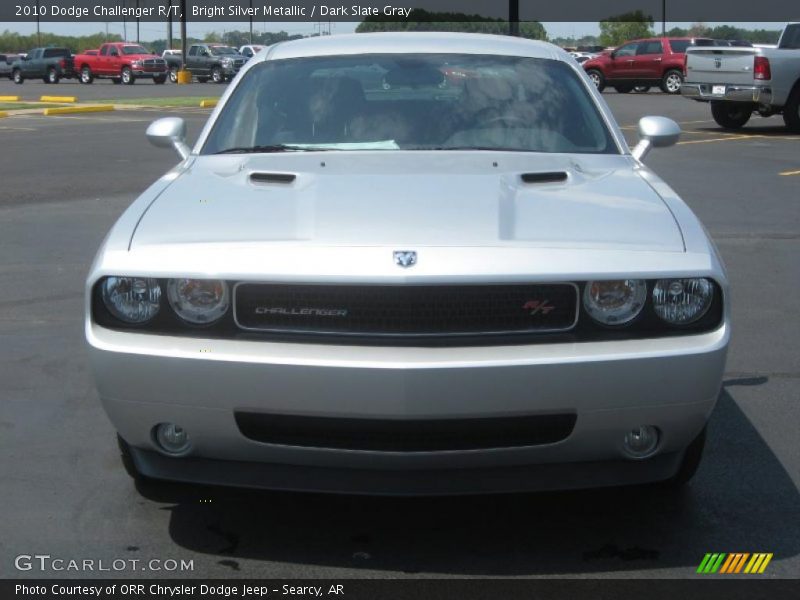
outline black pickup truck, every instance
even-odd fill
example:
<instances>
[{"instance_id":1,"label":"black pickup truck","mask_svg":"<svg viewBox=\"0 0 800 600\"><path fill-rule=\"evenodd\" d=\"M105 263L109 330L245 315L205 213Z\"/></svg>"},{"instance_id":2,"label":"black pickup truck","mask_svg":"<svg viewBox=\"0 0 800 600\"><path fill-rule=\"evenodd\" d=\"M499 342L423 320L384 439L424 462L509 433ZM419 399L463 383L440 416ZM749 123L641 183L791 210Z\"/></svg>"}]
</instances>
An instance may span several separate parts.
<instances>
[{"instance_id":1,"label":"black pickup truck","mask_svg":"<svg viewBox=\"0 0 800 600\"><path fill-rule=\"evenodd\" d=\"M30 51L24 59L19 59L13 63L11 77L16 84L22 84L25 79L41 78L46 83L58 83L61 78L74 78L75 74L72 54L68 48L37 48Z\"/></svg>"},{"instance_id":2,"label":"black pickup truck","mask_svg":"<svg viewBox=\"0 0 800 600\"><path fill-rule=\"evenodd\" d=\"M246 61L245 57L238 53L237 49L221 44L193 44L189 50L185 67L200 82L205 82L210 79L216 83L223 83L233 78L239 71Z\"/></svg>"}]
</instances>

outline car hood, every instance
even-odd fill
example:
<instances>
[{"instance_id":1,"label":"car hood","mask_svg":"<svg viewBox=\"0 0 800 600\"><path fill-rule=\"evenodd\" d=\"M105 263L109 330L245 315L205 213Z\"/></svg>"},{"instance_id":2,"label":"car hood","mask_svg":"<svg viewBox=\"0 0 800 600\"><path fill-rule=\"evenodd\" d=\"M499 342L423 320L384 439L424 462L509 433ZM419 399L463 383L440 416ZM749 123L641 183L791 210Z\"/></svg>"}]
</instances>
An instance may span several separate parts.
<instances>
[{"instance_id":1,"label":"car hood","mask_svg":"<svg viewBox=\"0 0 800 600\"><path fill-rule=\"evenodd\" d=\"M238 242L303 243L338 246L526 246L683 252L684 246L679 226L659 195L642 179L630 155L554 155L484 152L386 152L329 152L209 156L195 157L144 213L132 237L131 248L158 245ZM525 183L524 173L548 180L551 174L566 174L565 181ZM253 181L277 176L278 182Z\"/></svg>"}]
</instances>

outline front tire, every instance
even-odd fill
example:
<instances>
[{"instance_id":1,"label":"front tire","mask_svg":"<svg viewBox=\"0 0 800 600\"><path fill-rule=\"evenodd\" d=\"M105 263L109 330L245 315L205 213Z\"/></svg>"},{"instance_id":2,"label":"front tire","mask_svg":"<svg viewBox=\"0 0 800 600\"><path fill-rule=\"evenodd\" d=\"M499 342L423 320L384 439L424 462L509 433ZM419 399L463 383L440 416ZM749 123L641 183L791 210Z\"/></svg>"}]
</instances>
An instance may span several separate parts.
<instances>
[{"instance_id":1,"label":"front tire","mask_svg":"<svg viewBox=\"0 0 800 600\"><path fill-rule=\"evenodd\" d=\"M661 82L661 88L663 92L670 94L679 94L683 81L683 76L681 71L673 69L674 70L667 71L664 75Z\"/></svg>"},{"instance_id":2,"label":"front tire","mask_svg":"<svg viewBox=\"0 0 800 600\"><path fill-rule=\"evenodd\" d=\"M85 66L81 69L80 78L80 83L85 84L93 84L94 77L89 66Z\"/></svg>"},{"instance_id":3,"label":"front tire","mask_svg":"<svg viewBox=\"0 0 800 600\"><path fill-rule=\"evenodd\" d=\"M169 72L169 78L171 83L177 83L178 77L178 71L177 67L172 67Z\"/></svg>"},{"instance_id":4,"label":"front tire","mask_svg":"<svg viewBox=\"0 0 800 600\"><path fill-rule=\"evenodd\" d=\"M794 91L791 93L783 111L783 118L786 126L792 133L800 133L800 87L796 87Z\"/></svg>"},{"instance_id":5,"label":"front tire","mask_svg":"<svg viewBox=\"0 0 800 600\"><path fill-rule=\"evenodd\" d=\"M670 487L681 487L687 484L693 478L697 471L701 462L706 439L707 427L706 425L695 439L689 445L686 449L681 464L677 473L665 482Z\"/></svg>"},{"instance_id":6,"label":"front tire","mask_svg":"<svg viewBox=\"0 0 800 600\"><path fill-rule=\"evenodd\" d=\"M588 71L587 70L587 74L594 84L598 91L602 93L606 85L604 76L600 70L592 69Z\"/></svg>"},{"instance_id":7,"label":"front tire","mask_svg":"<svg viewBox=\"0 0 800 600\"><path fill-rule=\"evenodd\" d=\"M47 73L47 82L53 84L59 83L60 78L55 68L51 67Z\"/></svg>"},{"instance_id":8,"label":"front tire","mask_svg":"<svg viewBox=\"0 0 800 600\"><path fill-rule=\"evenodd\" d=\"M711 101L711 110L712 116L716 123L725 129L732 130L737 130L744 126L749 120L752 114L752 109L751 105L745 103L741 103L718 101Z\"/></svg>"},{"instance_id":9,"label":"front tire","mask_svg":"<svg viewBox=\"0 0 800 600\"><path fill-rule=\"evenodd\" d=\"M18 69L13 71L12 76L12 80L13 80L15 84L20 85L24 82L24 78L22 75L21 71Z\"/></svg>"},{"instance_id":10,"label":"front tire","mask_svg":"<svg viewBox=\"0 0 800 600\"><path fill-rule=\"evenodd\" d=\"M128 85L133 85L135 82L135 78L130 68L128 67L124 67L121 72L121 80L123 84Z\"/></svg>"},{"instance_id":11,"label":"front tire","mask_svg":"<svg viewBox=\"0 0 800 600\"><path fill-rule=\"evenodd\" d=\"M214 67L211 72L211 78L213 82L219 84L224 83L225 78L220 67Z\"/></svg>"}]
</instances>

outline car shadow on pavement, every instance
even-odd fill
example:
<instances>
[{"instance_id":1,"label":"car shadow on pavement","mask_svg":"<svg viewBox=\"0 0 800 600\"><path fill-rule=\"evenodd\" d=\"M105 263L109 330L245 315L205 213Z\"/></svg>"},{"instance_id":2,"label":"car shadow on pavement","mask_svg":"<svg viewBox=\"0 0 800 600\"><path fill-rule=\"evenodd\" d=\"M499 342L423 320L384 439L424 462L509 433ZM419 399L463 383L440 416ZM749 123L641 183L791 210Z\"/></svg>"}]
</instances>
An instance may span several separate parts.
<instances>
[{"instance_id":1,"label":"car shadow on pavement","mask_svg":"<svg viewBox=\"0 0 800 600\"><path fill-rule=\"evenodd\" d=\"M267 492L169 484L137 484L141 494L152 500L171 504L170 535L175 543L189 550L218 556L218 562L241 576L263 577L263 570L238 559L249 559L323 567L388 571L398 574L514 575L571 574L697 567L706 552L773 552L778 559L798 554L800 541L786 525L800 518L800 494L780 463L725 388L710 423L706 453L697 476L688 487L674 492L658 486L573 492L433 498L388 498ZM729 387L765 383L759 378L726 381Z\"/></svg>"}]
</instances>

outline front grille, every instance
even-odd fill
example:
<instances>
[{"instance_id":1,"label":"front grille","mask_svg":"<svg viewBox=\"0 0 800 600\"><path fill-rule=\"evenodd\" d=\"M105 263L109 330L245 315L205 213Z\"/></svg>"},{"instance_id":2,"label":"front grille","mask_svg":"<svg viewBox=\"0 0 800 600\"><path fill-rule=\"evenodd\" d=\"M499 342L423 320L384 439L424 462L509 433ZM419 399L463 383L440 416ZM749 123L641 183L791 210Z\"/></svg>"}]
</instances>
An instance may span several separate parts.
<instances>
[{"instance_id":1,"label":"front grille","mask_svg":"<svg viewBox=\"0 0 800 600\"><path fill-rule=\"evenodd\" d=\"M438 419L377 419L314 417L287 415L275 415L251 412L235 412L235 419L241 433L249 439L263 443L300 447L390 452L429 452L521 447L555 443L566 439L572 432L577 418L575 414L557 414L492 418Z\"/></svg>"},{"instance_id":2,"label":"front grille","mask_svg":"<svg viewBox=\"0 0 800 600\"><path fill-rule=\"evenodd\" d=\"M146 59L142 61L143 69L146 71L156 71L158 72L166 70L166 62L162 59Z\"/></svg>"},{"instance_id":3,"label":"front grille","mask_svg":"<svg viewBox=\"0 0 800 600\"><path fill-rule=\"evenodd\" d=\"M236 286L234 295L235 321L240 328L248 330L304 334L320 334L366 336L453 336L483 334L515 334L565 331L574 327L577 316L577 287L571 284L441 285L327 285L259 284L243 283Z\"/></svg>"}]
</instances>

